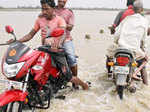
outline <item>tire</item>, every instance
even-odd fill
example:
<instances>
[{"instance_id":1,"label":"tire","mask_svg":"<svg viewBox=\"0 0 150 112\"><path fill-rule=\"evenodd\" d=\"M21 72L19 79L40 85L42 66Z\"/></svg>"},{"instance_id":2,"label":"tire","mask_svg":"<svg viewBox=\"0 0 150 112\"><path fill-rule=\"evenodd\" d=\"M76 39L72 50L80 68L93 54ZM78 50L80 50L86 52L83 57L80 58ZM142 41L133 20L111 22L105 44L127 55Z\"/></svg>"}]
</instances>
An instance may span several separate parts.
<instances>
[{"instance_id":1,"label":"tire","mask_svg":"<svg viewBox=\"0 0 150 112\"><path fill-rule=\"evenodd\" d=\"M0 107L0 112L7 112L7 104L6 106Z\"/></svg>"},{"instance_id":2,"label":"tire","mask_svg":"<svg viewBox=\"0 0 150 112\"><path fill-rule=\"evenodd\" d=\"M7 105L0 108L0 112L22 112L22 107L19 102L14 102L10 103Z\"/></svg>"},{"instance_id":3,"label":"tire","mask_svg":"<svg viewBox=\"0 0 150 112\"><path fill-rule=\"evenodd\" d=\"M117 86L117 92L119 96L119 97L122 101L123 97L123 94L124 86Z\"/></svg>"},{"instance_id":4,"label":"tire","mask_svg":"<svg viewBox=\"0 0 150 112\"><path fill-rule=\"evenodd\" d=\"M11 103L5 106L1 107L0 108L0 112L27 112L24 110L23 111L21 107L20 110L21 111L17 110L19 109L19 102L15 102ZM33 110L28 110L28 112L40 112L34 108L31 109Z\"/></svg>"}]
</instances>

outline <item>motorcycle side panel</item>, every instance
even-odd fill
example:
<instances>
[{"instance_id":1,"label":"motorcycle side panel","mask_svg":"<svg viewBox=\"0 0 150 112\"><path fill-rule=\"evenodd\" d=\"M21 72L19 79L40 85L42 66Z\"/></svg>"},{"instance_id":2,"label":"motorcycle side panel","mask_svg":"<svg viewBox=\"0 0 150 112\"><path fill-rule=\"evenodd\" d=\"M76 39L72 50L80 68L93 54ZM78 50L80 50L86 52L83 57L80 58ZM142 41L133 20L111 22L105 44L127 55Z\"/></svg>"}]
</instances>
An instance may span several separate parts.
<instances>
[{"instance_id":1,"label":"motorcycle side panel","mask_svg":"<svg viewBox=\"0 0 150 112\"><path fill-rule=\"evenodd\" d=\"M23 62L21 61L25 62L24 66L23 66L16 76L16 79L18 79L22 77L26 74L27 74L27 73L31 66L33 66L36 62L38 58L42 52L37 51L33 50L33 51L30 50L29 52L22 57L20 59L18 62Z\"/></svg>"},{"instance_id":2,"label":"motorcycle side panel","mask_svg":"<svg viewBox=\"0 0 150 112\"><path fill-rule=\"evenodd\" d=\"M43 52L36 50L31 50L29 51L21 57L18 61L19 62L23 62L33 58L34 56L38 56Z\"/></svg>"},{"instance_id":3,"label":"motorcycle side panel","mask_svg":"<svg viewBox=\"0 0 150 112\"><path fill-rule=\"evenodd\" d=\"M39 83L37 84L44 85L46 83L49 77L49 75L51 75L56 78L58 75L59 74L57 69L54 67L52 67L51 60L51 59L50 55L46 53L42 53L37 60L36 63L31 70L31 73L34 74L34 80L35 80ZM34 66L39 66L42 68L40 69L35 69Z\"/></svg>"},{"instance_id":4,"label":"motorcycle side panel","mask_svg":"<svg viewBox=\"0 0 150 112\"><path fill-rule=\"evenodd\" d=\"M17 101L25 101L25 99L28 94L27 92L24 92L20 90L10 90L6 91L4 93L0 94L0 107L1 107L12 102Z\"/></svg>"}]
</instances>

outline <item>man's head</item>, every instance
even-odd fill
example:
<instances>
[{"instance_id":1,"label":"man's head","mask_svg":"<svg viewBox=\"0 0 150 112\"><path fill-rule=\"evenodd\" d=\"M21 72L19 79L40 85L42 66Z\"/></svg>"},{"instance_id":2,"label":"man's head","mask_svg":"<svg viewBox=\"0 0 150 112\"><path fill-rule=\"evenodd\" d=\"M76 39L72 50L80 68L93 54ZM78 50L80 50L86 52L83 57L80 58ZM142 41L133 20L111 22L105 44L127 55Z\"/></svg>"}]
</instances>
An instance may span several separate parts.
<instances>
[{"instance_id":1,"label":"man's head","mask_svg":"<svg viewBox=\"0 0 150 112\"><path fill-rule=\"evenodd\" d=\"M133 5L134 12L137 13L141 13L143 10L143 4L140 0L136 0Z\"/></svg>"},{"instance_id":2,"label":"man's head","mask_svg":"<svg viewBox=\"0 0 150 112\"><path fill-rule=\"evenodd\" d=\"M55 4L54 0L40 0L40 1L42 8L42 14L45 18L46 16L46 19L51 19L51 17L52 17L55 5Z\"/></svg>"},{"instance_id":3,"label":"man's head","mask_svg":"<svg viewBox=\"0 0 150 112\"><path fill-rule=\"evenodd\" d=\"M127 0L127 6L132 5L133 5L134 1L137 1L135 0Z\"/></svg>"},{"instance_id":4,"label":"man's head","mask_svg":"<svg viewBox=\"0 0 150 112\"><path fill-rule=\"evenodd\" d=\"M60 8L64 8L67 1L68 0L58 0L58 7Z\"/></svg>"}]
</instances>

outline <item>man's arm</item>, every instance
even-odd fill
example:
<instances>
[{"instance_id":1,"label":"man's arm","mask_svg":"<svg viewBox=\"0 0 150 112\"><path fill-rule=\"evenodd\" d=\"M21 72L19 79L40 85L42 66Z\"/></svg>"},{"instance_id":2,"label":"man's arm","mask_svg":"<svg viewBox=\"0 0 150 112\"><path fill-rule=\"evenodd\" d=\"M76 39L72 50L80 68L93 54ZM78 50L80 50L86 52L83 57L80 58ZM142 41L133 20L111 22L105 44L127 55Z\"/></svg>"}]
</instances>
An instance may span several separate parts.
<instances>
[{"instance_id":1,"label":"man's arm","mask_svg":"<svg viewBox=\"0 0 150 112\"><path fill-rule=\"evenodd\" d=\"M70 15L68 23L66 28L68 31L72 31L72 30L74 26L74 14L72 10L70 9L69 8L70 14Z\"/></svg>"},{"instance_id":2,"label":"man's arm","mask_svg":"<svg viewBox=\"0 0 150 112\"><path fill-rule=\"evenodd\" d=\"M117 15L112 26L110 27L109 28L111 32L111 34L114 34L115 32L115 28L120 24L120 20L122 16L124 11L120 11Z\"/></svg>"},{"instance_id":3,"label":"man's arm","mask_svg":"<svg viewBox=\"0 0 150 112\"><path fill-rule=\"evenodd\" d=\"M147 33L148 32L147 34L149 37L150 33L150 28L149 26Z\"/></svg>"},{"instance_id":4,"label":"man's arm","mask_svg":"<svg viewBox=\"0 0 150 112\"><path fill-rule=\"evenodd\" d=\"M26 42L32 39L33 37L36 33L36 32L33 28L29 33L17 41L22 42ZM11 39L7 41L8 44L12 43L14 40L15 39Z\"/></svg>"},{"instance_id":5,"label":"man's arm","mask_svg":"<svg viewBox=\"0 0 150 112\"><path fill-rule=\"evenodd\" d=\"M120 24L120 20L124 12L125 11L120 11L116 17L114 21L114 22L113 26L116 27Z\"/></svg>"},{"instance_id":6,"label":"man's arm","mask_svg":"<svg viewBox=\"0 0 150 112\"><path fill-rule=\"evenodd\" d=\"M66 30L67 29L68 31L72 31L74 25L70 24L67 24Z\"/></svg>"},{"instance_id":7,"label":"man's arm","mask_svg":"<svg viewBox=\"0 0 150 112\"><path fill-rule=\"evenodd\" d=\"M32 39L36 33L36 32L33 28L29 33L17 41L24 42L26 42Z\"/></svg>"},{"instance_id":8,"label":"man's arm","mask_svg":"<svg viewBox=\"0 0 150 112\"><path fill-rule=\"evenodd\" d=\"M114 35L115 39L114 37L114 41L117 45L120 37L122 25L121 23L116 29L116 31Z\"/></svg>"},{"instance_id":9,"label":"man's arm","mask_svg":"<svg viewBox=\"0 0 150 112\"><path fill-rule=\"evenodd\" d=\"M39 31L40 27L39 23L39 19L38 18L35 22L34 26L30 32L26 35L17 41L23 42L26 42L32 39L37 32Z\"/></svg>"}]
</instances>

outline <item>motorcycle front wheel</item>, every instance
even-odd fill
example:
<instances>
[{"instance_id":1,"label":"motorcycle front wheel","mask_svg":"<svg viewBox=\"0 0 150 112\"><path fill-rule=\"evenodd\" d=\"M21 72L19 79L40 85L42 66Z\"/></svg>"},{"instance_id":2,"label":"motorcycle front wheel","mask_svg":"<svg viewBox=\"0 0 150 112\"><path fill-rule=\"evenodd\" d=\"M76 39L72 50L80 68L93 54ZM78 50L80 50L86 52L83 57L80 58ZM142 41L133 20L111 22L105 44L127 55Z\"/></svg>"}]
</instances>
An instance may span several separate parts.
<instances>
[{"instance_id":1,"label":"motorcycle front wheel","mask_svg":"<svg viewBox=\"0 0 150 112\"><path fill-rule=\"evenodd\" d=\"M0 108L0 112L23 112L22 109L22 104L18 102L11 102L13 103L9 103L9 104L4 106Z\"/></svg>"},{"instance_id":2,"label":"motorcycle front wheel","mask_svg":"<svg viewBox=\"0 0 150 112\"><path fill-rule=\"evenodd\" d=\"M0 112L7 112L7 104L6 106L0 107Z\"/></svg>"}]
</instances>

